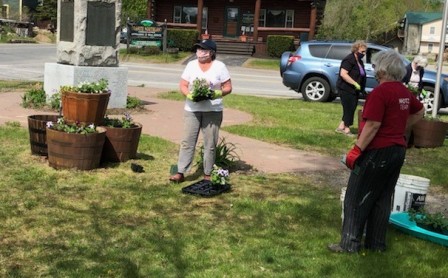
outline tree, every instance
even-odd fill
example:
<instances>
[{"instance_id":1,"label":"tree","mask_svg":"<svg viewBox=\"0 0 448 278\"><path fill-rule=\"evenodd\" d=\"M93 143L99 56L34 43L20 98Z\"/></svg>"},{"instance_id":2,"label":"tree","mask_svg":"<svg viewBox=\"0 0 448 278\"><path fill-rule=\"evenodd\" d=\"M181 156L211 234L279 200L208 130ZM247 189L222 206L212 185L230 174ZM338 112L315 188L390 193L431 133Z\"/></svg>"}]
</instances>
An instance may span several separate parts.
<instances>
[{"instance_id":1,"label":"tree","mask_svg":"<svg viewBox=\"0 0 448 278\"><path fill-rule=\"evenodd\" d=\"M121 20L123 26L126 23L128 18L132 21L139 21L143 19L146 19L146 15L147 1L152 1L150 0L122 0L122 3Z\"/></svg>"},{"instance_id":2,"label":"tree","mask_svg":"<svg viewBox=\"0 0 448 278\"><path fill-rule=\"evenodd\" d=\"M399 21L407 11L441 11L443 7L443 1L439 0L360 0L356 1L336 0L327 1L323 19L317 35L318 39L337 39L350 40L363 39L367 41L374 40L383 34L396 29Z\"/></svg>"},{"instance_id":3,"label":"tree","mask_svg":"<svg viewBox=\"0 0 448 278\"><path fill-rule=\"evenodd\" d=\"M44 0L42 6L38 6L36 7L35 20L40 22L45 21L51 21L51 24L56 27L57 23L57 0Z\"/></svg>"}]
</instances>

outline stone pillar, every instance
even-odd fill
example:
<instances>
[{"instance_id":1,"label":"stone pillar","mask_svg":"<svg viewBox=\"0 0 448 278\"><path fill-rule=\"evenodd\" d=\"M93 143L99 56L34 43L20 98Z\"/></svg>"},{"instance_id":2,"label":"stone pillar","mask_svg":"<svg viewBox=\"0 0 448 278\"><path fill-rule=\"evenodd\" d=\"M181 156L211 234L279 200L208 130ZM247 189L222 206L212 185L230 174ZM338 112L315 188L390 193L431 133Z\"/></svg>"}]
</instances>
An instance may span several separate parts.
<instances>
[{"instance_id":1,"label":"stone pillar","mask_svg":"<svg viewBox=\"0 0 448 278\"><path fill-rule=\"evenodd\" d=\"M122 0L58 0L58 26L57 63L46 63L45 67L44 88L47 95L51 95L58 90L61 85L76 85L83 81L90 82L104 78L108 80L111 94L108 108L122 108L126 107L127 91L127 68L119 67L118 52L120 44L120 36L121 24L120 19Z\"/></svg>"}]
</instances>

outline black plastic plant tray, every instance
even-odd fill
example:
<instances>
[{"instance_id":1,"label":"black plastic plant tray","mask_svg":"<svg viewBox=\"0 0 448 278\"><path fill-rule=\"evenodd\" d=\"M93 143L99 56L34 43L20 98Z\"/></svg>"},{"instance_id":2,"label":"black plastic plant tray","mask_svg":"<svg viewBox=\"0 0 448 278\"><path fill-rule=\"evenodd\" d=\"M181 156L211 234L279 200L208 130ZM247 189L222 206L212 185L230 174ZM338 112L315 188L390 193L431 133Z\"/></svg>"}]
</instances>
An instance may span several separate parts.
<instances>
[{"instance_id":1,"label":"black plastic plant tray","mask_svg":"<svg viewBox=\"0 0 448 278\"><path fill-rule=\"evenodd\" d=\"M230 185L227 184L223 186L214 186L210 181L204 180L200 181L190 185L183 188L182 187L182 192L184 193L198 195L204 197L210 197L218 195L229 190L230 190Z\"/></svg>"}]
</instances>

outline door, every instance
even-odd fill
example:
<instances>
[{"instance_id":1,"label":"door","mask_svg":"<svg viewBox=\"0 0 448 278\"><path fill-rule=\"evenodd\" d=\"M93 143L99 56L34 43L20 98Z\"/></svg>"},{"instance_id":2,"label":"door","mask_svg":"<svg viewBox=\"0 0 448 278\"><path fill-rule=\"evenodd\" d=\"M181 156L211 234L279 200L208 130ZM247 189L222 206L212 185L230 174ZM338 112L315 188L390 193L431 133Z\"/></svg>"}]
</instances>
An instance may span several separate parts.
<instances>
[{"instance_id":1,"label":"door","mask_svg":"<svg viewBox=\"0 0 448 278\"><path fill-rule=\"evenodd\" d=\"M239 31L239 8L235 7L226 7L224 32L224 36L233 37L239 36L240 32Z\"/></svg>"}]
</instances>

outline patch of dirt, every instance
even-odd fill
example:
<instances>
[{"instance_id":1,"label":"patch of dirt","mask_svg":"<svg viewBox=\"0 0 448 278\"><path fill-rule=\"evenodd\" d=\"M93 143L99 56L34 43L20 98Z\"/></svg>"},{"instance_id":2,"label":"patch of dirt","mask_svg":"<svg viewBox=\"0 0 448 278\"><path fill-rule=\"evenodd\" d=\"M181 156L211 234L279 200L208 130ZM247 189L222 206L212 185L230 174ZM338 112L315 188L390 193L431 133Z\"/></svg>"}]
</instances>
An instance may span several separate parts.
<instances>
[{"instance_id":1,"label":"patch of dirt","mask_svg":"<svg viewBox=\"0 0 448 278\"><path fill-rule=\"evenodd\" d=\"M42 34L37 34L34 38L35 41L42 43L51 43L53 42L51 38L46 35Z\"/></svg>"},{"instance_id":2,"label":"patch of dirt","mask_svg":"<svg viewBox=\"0 0 448 278\"><path fill-rule=\"evenodd\" d=\"M107 109L106 114L107 115L122 115L127 112L131 113L131 117L133 113L134 114L143 114L150 113L151 111L142 106L142 107L133 108L129 109L125 108L115 108Z\"/></svg>"},{"instance_id":3,"label":"patch of dirt","mask_svg":"<svg viewBox=\"0 0 448 278\"><path fill-rule=\"evenodd\" d=\"M347 183L350 173L349 171L328 171L324 172L309 172L302 175L304 175L315 182L316 185L330 185L335 188L340 192L341 188L347 186ZM448 194L444 193L442 189L438 187L429 186L425 202L425 210L430 213L434 213L439 212L448 218Z\"/></svg>"}]
</instances>

